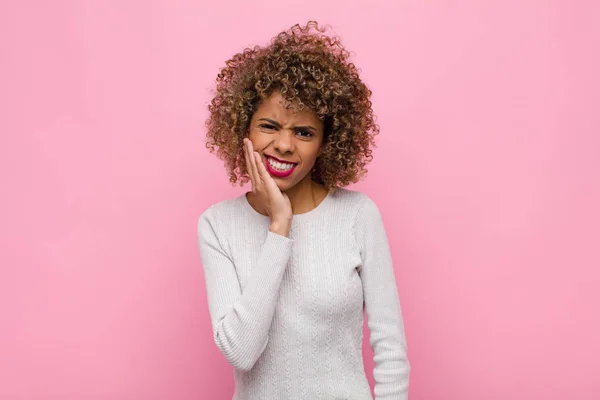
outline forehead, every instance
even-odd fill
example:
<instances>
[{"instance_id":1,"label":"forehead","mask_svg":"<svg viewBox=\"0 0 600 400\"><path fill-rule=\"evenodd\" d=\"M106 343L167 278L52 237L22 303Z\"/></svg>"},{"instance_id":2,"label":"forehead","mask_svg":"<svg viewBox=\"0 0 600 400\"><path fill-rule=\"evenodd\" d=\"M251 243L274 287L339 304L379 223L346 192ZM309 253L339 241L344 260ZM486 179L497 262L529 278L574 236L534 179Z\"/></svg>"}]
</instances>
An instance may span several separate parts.
<instances>
[{"instance_id":1,"label":"forehead","mask_svg":"<svg viewBox=\"0 0 600 400\"><path fill-rule=\"evenodd\" d=\"M277 120L284 120L293 122L296 121L308 121L315 122L320 120L314 111L308 108L300 109L296 108L296 104L286 105L286 101L280 93L276 92L269 97L263 100L259 105L256 111L257 116L271 118Z\"/></svg>"}]
</instances>

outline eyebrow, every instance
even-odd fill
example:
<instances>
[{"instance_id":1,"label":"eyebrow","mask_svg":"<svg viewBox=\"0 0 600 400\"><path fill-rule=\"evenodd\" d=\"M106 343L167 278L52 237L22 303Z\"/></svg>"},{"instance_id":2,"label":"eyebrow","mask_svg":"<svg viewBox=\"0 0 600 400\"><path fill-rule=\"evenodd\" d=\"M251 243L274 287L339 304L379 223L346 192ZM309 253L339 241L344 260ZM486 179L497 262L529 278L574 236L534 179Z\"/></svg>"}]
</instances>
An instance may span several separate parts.
<instances>
[{"instance_id":1,"label":"eyebrow","mask_svg":"<svg viewBox=\"0 0 600 400\"><path fill-rule=\"evenodd\" d=\"M281 124L271 119L267 118L260 118L259 121L264 121L269 122L269 123L278 127L281 127ZM305 125L307 126L297 126L293 128L297 130L302 129L304 129L314 131L315 131L316 133L317 129L309 125Z\"/></svg>"}]
</instances>

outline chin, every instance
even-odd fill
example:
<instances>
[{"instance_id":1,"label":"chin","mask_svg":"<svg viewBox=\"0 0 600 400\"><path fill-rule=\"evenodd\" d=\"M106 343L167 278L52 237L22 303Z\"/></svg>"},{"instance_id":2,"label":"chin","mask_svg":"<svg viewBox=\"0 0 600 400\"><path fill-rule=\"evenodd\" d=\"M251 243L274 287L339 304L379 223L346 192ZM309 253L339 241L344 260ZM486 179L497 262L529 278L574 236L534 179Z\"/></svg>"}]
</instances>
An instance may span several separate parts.
<instances>
[{"instance_id":1,"label":"chin","mask_svg":"<svg viewBox=\"0 0 600 400\"><path fill-rule=\"evenodd\" d=\"M283 192L284 192L294 187L295 185L295 183L280 182L276 182L279 189Z\"/></svg>"},{"instance_id":2,"label":"chin","mask_svg":"<svg viewBox=\"0 0 600 400\"><path fill-rule=\"evenodd\" d=\"M306 179L307 179L307 175L305 175L301 177L296 176L295 179L292 180L288 178L274 178L275 181L279 189L283 192L287 191L293 188L297 185L301 183Z\"/></svg>"}]
</instances>

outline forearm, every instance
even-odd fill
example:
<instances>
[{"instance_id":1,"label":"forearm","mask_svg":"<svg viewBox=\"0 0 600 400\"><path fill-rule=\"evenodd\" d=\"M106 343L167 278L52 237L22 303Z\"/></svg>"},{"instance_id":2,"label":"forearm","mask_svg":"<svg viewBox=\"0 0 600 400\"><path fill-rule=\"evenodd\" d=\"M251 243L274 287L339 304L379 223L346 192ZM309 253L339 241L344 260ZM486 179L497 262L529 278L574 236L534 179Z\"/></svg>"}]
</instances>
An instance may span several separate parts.
<instances>
[{"instance_id":1,"label":"forearm","mask_svg":"<svg viewBox=\"0 0 600 400\"><path fill-rule=\"evenodd\" d=\"M275 233L269 232L258 260L252 268L252 273L246 284L241 296L229 307L225 306L214 306L223 312L216 317L213 323L213 330L215 343L228 361L237 369L249 370L260 356L267 344L269 331L278 297L281 284L290 253L290 240ZM238 284L236 281L227 284Z\"/></svg>"},{"instance_id":2,"label":"forearm","mask_svg":"<svg viewBox=\"0 0 600 400\"><path fill-rule=\"evenodd\" d=\"M360 272L362 282L368 325L370 332L370 345L374 352L374 361L375 365L373 373L375 384L374 390L376 400L407 399L408 395L410 376L410 366L407 355L407 345L404 324L391 254L385 230L381 216L375 204L371 200L367 200L357 214L356 231L357 244L360 249L363 263Z\"/></svg>"}]
</instances>

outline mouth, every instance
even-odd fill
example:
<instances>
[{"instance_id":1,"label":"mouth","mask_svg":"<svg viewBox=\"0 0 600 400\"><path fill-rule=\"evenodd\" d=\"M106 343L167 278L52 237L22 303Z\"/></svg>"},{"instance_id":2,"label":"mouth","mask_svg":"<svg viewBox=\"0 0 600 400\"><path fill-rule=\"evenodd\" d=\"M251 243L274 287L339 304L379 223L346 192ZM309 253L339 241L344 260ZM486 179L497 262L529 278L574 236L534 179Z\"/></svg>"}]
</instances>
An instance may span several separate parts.
<instances>
[{"instance_id":1,"label":"mouth","mask_svg":"<svg viewBox=\"0 0 600 400\"><path fill-rule=\"evenodd\" d=\"M265 164L267 169L270 174L276 177L280 177L282 178L291 175L298 163L293 163L282 161L273 157L265 155L265 160L266 158Z\"/></svg>"}]
</instances>

